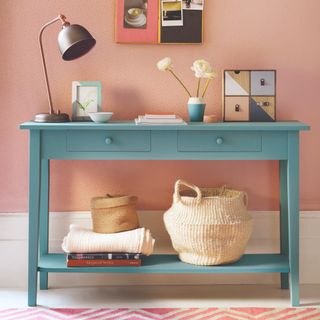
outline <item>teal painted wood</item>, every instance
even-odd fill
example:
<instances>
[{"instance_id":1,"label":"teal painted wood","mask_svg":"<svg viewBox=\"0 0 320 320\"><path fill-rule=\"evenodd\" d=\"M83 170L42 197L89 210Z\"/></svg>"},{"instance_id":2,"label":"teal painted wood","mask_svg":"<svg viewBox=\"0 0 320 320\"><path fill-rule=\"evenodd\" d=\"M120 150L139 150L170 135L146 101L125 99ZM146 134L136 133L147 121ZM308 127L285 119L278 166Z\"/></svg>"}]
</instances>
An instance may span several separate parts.
<instances>
[{"instance_id":1,"label":"teal painted wood","mask_svg":"<svg viewBox=\"0 0 320 320\"><path fill-rule=\"evenodd\" d=\"M41 159L41 176L40 187L41 185L40 194L40 224L39 235L40 239L39 244L40 257L44 255L48 254L48 248L49 226L49 190L50 184L49 180L50 164L49 160L45 159ZM44 272L40 272L40 289L44 290L48 289L48 273L43 271Z\"/></svg>"},{"instance_id":2,"label":"teal painted wood","mask_svg":"<svg viewBox=\"0 0 320 320\"><path fill-rule=\"evenodd\" d=\"M289 252L288 231L288 201L287 196L288 192L287 185L287 160L281 160L279 161L279 165L280 199L280 253L284 255L288 256ZM281 289L289 289L289 277L287 273L281 273Z\"/></svg>"},{"instance_id":3,"label":"teal painted wood","mask_svg":"<svg viewBox=\"0 0 320 320\"><path fill-rule=\"evenodd\" d=\"M231 131L202 131L178 132L174 130L166 131L143 131L133 132L128 136L129 130L97 130L93 131L84 129L79 135L79 130L62 130L58 131L52 130L42 130L42 140L47 142L42 144L42 157L49 159L109 160L221 160L270 160L287 159L287 146L288 132L261 132L243 131L239 132ZM113 138L112 144L106 144L106 138ZM218 145L216 140L219 136L224 142ZM149 138L149 132L151 132L151 138ZM192 133L196 134L192 139ZM236 136L240 135L241 139Z\"/></svg>"},{"instance_id":4,"label":"teal painted wood","mask_svg":"<svg viewBox=\"0 0 320 320\"><path fill-rule=\"evenodd\" d=\"M292 306L299 306L299 136L298 132L290 132L288 135L288 150L287 173L287 184L288 218L288 230L289 252L289 262L290 272L289 276L290 282L290 294Z\"/></svg>"},{"instance_id":5,"label":"teal painted wood","mask_svg":"<svg viewBox=\"0 0 320 320\"><path fill-rule=\"evenodd\" d=\"M151 149L151 135L149 130L134 132L126 130L109 131L105 130L86 131L82 130L78 130L74 131L66 131L67 143L67 151L81 151L88 152L95 151L116 152L120 151L125 152L131 152L135 151L140 152L144 151L148 153Z\"/></svg>"},{"instance_id":6,"label":"teal painted wood","mask_svg":"<svg viewBox=\"0 0 320 320\"><path fill-rule=\"evenodd\" d=\"M255 123L222 123L206 125L201 123L194 123L187 126L137 126L132 123L122 123L98 124L88 123L42 124L28 122L21 125L21 129L30 129L30 146L29 243L28 304L32 306L36 305L37 285L37 270L40 271L40 288L46 289L48 285L47 272L112 272L167 273L224 273L255 272L280 272L282 289L288 287L288 273L289 271L291 301L293 305L299 305L299 153L299 131L310 129L307 125L297 122ZM48 254L48 213L49 191L49 159L110 160L115 159L174 160L280 160L281 254L269 255L246 255L238 262L232 265L212 267L199 267L181 263L176 256L156 255L147 258L144 266L124 268L67 268L64 256ZM38 265L39 228L39 211L41 211L40 232L40 261ZM113 150L107 148L114 143ZM235 138L237 135L243 139Z\"/></svg>"},{"instance_id":7,"label":"teal painted wood","mask_svg":"<svg viewBox=\"0 0 320 320\"><path fill-rule=\"evenodd\" d=\"M28 306L35 306L37 298L37 276L38 254L39 228L39 214L40 185L40 169L41 165L40 156L40 130L33 130L30 135L30 154L29 185L29 234L28 267Z\"/></svg>"},{"instance_id":8,"label":"teal painted wood","mask_svg":"<svg viewBox=\"0 0 320 320\"><path fill-rule=\"evenodd\" d=\"M262 147L262 134L253 132L242 132L208 131L186 131L178 132L177 140L178 138L178 146L177 148L179 152L183 151L190 152L208 152L212 151L219 152L234 152L261 151Z\"/></svg>"},{"instance_id":9,"label":"teal painted wood","mask_svg":"<svg viewBox=\"0 0 320 320\"><path fill-rule=\"evenodd\" d=\"M151 125L149 126L137 125L132 121L120 121L116 122L111 122L103 124L99 124L90 122L78 123L80 122L58 123L46 123L26 122L20 125L20 129L28 129L32 130L36 129L51 130L83 130L81 129L92 130L106 129L109 130L159 130L163 131L170 130L185 130L189 131L196 130L224 130L254 131L291 131L310 130L309 126L303 123L296 121L287 121L267 123L263 122L247 123L241 123L237 122L229 123L222 122L210 124L198 123L190 123L187 125Z\"/></svg>"},{"instance_id":10,"label":"teal painted wood","mask_svg":"<svg viewBox=\"0 0 320 320\"><path fill-rule=\"evenodd\" d=\"M143 265L139 267L66 267L66 258L64 254L51 254L41 257L39 264L39 269L40 271L44 270L50 272L85 272L138 273L165 274L185 274L238 273L257 273L264 272L268 273L281 272L289 272L288 257L280 254L246 254L237 262L229 265L211 266L198 266L181 262L176 255L156 255L156 254L143 258Z\"/></svg>"}]
</instances>

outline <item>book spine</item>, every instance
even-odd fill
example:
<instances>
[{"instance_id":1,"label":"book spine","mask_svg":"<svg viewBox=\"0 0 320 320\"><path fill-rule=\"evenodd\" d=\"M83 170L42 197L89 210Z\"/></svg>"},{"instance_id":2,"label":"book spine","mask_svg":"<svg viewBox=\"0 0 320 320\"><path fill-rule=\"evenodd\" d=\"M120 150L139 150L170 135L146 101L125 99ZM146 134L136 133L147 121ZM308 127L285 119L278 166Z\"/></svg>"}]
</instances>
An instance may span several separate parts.
<instances>
[{"instance_id":1,"label":"book spine","mask_svg":"<svg viewBox=\"0 0 320 320\"><path fill-rule=\"evenodd\" d=\"M109 267L128 266L141 266L141 259L135 260L129 259L131 260L87 260L83 259L85 260L67 260L67 266L70 267L106 267L111 266Z\"/></svg>"},{"instance_id":2,"label":"book spine","mask_svg":"<svg viewBox=\"0 0 320 320\"><path fill-rule=\"evenodd\" d=\"M141 259L141 254L139 253L70 253L66 256L68 260L115 260L134 260Z\"/></svg>"},{"instance_id":3,"label":"book spine","mask_svg":"<svg viewBox=\"0 0 320 320\"><path fill-rule=\"evenodd\" d=\"M149 123L162 123L167 124L165 123L174 124L179 124L184 122L185 121L181 118L177 118L173 119L169 118L168 119L162 118L157 118L153 119L147 118L140 118L140 116L137 120L138 122Z\"/></svg>"},{"instance_id":4,"label":"book spine","mask_svg":"<svg viewBox=\"0 0 320 320\"><path fill-rule=\"evenodd\" d=\"M175 119L178 117L174 114L145 114L144 118L149 119Z\"/></svg>"}]
</instances>

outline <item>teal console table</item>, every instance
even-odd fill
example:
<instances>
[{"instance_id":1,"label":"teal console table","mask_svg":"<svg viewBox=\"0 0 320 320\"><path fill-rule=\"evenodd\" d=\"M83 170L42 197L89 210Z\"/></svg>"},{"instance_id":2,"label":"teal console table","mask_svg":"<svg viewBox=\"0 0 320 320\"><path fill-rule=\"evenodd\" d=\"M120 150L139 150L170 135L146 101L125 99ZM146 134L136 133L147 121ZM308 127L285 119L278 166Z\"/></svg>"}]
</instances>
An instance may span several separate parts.
<instances>
[{"instance_id":1,"label":"teal console table","mask_svg":"<svg viewBox=\"0 0 320 320\"><path fill-rule=\"evenodd\" d=\"M301 130L309 130L308 126L302 123L293 122L255 123L219 123L213 124L193 123L186 126L137 126L131 122L117 122L105 124L85 123L61 123L57 124L28 122L21 124L21 129L30 129L29 241L28 306L35 306L37 299L37 277L40 272L40 289L48 289L48 273L55 272L161 273L166 274L235 273L281 273L281 288L286 289L290 287L291 302L293 306L299 306L299 134ZM48 252L48 234L49 216L48 212L49 196L49 162L53 159L98 160L256 160L279 160L280 190L280 230L281 248L280 253L270 254L246 254L238 262L228 265L204 267L191 265L180 262L176 255L154 255L145 258L141 267L66 267L64 254L52 254Z\"/></svg>"}]
</instances>

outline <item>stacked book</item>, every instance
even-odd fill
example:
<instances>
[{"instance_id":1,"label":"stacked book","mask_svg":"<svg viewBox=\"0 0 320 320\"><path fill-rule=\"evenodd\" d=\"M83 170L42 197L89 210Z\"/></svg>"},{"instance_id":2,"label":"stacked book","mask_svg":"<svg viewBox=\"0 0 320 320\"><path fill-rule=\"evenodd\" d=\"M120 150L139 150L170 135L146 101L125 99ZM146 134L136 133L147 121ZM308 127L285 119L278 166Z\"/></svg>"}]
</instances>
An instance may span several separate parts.
<instances>
[{"instance_id":1,"label":"stacked book","mask_svg":"<svg viewBox=\"0 0 320 320\"><path fill-rule=\"evenodd\" d=\"M152 236L150 230L142 227L126 231L106 234L93 232L91 229L76 225L70 224L68 233L64 238L62 244L62 248L66 255L66 263L68 267L102 267L141 266L142 256L148 256L152 254L155 240Z\"/></svg>"},{"instance_id":2,"label":"stacked book","mask_svg":"<svg viewBox=\"0 0 320 320\"><path fill-rule=\"evenodd\" d=\"M67 253L67 267L106 267L111 266L109 267L128 266L141 266L141 259L142 253L124 253L120 252L118 253L114 252L110 253L104 253L99 252L95 253Z\"/></svg>"},{"instance_id":3,"label":"stacked book","mask_svg":"<svg viewBox=\"0 0 320 320\"><path fill-rule=\"evenodd\" d=\"M174 114L166 113L149 113L144 115L140 115L135 119L135 123L138 125L186 125L187 123L180 117Z\"/></svg>"}]
</instances>

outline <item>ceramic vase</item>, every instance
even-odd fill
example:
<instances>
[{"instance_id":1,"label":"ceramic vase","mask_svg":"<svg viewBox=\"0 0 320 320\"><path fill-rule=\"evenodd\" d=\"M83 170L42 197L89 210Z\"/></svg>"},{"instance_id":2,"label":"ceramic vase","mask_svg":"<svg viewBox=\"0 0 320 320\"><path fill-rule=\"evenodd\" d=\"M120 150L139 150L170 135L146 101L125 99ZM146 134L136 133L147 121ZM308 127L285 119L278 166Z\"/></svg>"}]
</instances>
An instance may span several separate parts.
<instances>
[{"instance_id":1,"label":"ceramic vase","mask_svg":"<svg viewBox=\"0 0 320 320\"><path fill-rule=\"evenodd\" d=\"M188 105L189 121L192 122L203 122L203 118L206 104L205 103L203 98L201 97L190 97L188 101Z\"/></svg>"}]
</instances>

